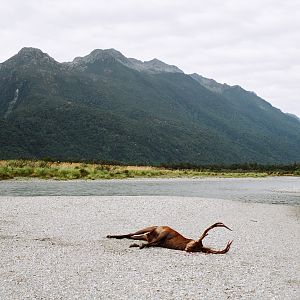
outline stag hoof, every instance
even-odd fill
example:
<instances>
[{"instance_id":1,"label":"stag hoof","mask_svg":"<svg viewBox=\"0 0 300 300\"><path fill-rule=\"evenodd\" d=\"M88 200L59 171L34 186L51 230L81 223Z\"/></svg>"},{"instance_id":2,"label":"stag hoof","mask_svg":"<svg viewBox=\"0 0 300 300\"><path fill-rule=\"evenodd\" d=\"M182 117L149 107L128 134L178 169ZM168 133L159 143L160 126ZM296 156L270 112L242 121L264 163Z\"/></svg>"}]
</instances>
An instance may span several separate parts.
<instances>
[{"instance_id":1,"label":"stag hoof","mask_svg":"<svg viewBox=\"0 0 300 300\"><path fill-rule=\"evenodd\" d=\"M112 238L112 236L111 235L107 235L106 238Z\"/></svg>"},{"instance_id":2,"label":"stag hoof","mask_svg":"<svg viewBox=\"0 0 300 300\"><path fill-rule=\"evenodd\" d=\"M132 248L130 247L140 247L140 245L136 244L132 244L128 247Z\"/></svg>"}]
</instances>

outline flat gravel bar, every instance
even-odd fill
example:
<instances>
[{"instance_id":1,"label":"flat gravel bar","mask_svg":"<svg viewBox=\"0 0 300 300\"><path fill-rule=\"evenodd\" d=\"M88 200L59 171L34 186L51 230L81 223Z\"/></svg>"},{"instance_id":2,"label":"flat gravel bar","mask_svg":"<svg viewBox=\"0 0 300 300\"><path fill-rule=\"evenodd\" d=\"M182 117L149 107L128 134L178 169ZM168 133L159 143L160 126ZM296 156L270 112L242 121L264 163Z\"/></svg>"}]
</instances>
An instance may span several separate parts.
<instances>
[{"instance_id":1,"label":"flat gravel bar","mask_svg":"<svg viewBox=\"0 0 300 300\"><path fill-rule=\"evenodd\" d=\"M0 299L300 299L300 207L252 203L194 197L124 196L100 196L80 197L45 196L41 197L0 197ZM225 255L208 255L201 253L190 253L160 248L129 248L132 240L105 239L106 234L119 234L128 233L152 225L168 225L188 237L197 238L205 228L220 220L233 229L232 232L222 228L214 228L205 239L203 244L216 248L223 248L228 240L233 239L232 249Z\"/></svg>"}]
</instances>

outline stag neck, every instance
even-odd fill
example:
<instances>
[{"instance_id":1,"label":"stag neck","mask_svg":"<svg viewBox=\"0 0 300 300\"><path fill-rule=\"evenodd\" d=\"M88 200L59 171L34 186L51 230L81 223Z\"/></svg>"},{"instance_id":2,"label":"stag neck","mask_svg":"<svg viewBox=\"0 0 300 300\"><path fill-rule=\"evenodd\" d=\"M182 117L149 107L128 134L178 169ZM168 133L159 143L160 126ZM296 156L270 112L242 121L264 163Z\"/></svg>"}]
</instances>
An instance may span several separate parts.
<instances>
[{"instance_id":1,"label":"stag neck","mask_svg":"<svg viewBox=\"0 0 300 300\"><path fill-rule=\"evenodd\" d=\"M181 235L180 239L178 239L177 238L176 243L168 243L167 248L169 248L177 250L185 250L187 246L189 243L195 241L192 239L188 239L182 236Z\"/></svg>"}]
</instances>

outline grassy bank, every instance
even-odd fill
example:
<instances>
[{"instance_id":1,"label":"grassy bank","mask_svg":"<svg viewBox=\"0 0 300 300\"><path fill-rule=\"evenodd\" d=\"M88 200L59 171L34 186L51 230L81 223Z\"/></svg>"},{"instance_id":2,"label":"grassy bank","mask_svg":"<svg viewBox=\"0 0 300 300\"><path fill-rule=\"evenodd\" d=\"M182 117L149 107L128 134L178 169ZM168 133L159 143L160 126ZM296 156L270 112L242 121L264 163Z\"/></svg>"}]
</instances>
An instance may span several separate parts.
<instances>
[{"instance_id":1,"label":"grassy bank","mask_svg":"<svg viewBox=\"0 0 300 300\"><path fill-rule=\"evenodd\" d=\"M211 176L226 177L258 177L290 175L300 176L300 169L292 172L279 170L267 171L243 170L239 169L235 170L225 169L220 169L216 170L210 169L202 169L161 167L141 166L130 166L114 165L65 162L36 161L26 160L9 160L7 161L0 161L0 180L19 178L30 178L53 179L61 180L82 179L113 179L136 178L163 178L192 177L207 177Z\"/></svg>"}]
</instances>

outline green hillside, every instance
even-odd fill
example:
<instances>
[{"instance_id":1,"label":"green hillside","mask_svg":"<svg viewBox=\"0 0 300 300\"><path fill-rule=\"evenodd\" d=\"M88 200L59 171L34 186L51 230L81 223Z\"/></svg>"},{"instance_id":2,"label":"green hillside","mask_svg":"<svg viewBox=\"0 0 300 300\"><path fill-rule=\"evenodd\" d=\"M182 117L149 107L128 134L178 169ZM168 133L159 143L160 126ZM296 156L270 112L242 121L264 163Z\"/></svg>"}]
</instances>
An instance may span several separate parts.
<instances>
[{"instance_id":1,"label":"green hillside","mask_svg":"<svg viewBox=\"0 0 300 300\"><path fill-rule=\"evenodd\" d=\"M118 161L127 163L151 164L188 162L196 164L238 163L245 162L272 163L288 163L300 161L300 121L283 113L255 95L237 87L229 87L221 92L211 89L193 76L185 74L177 68L156 60L145 63L126 58L116 50L95 50L88 56L76 59L70 63L59 63L38 49L23 48L18 54L0 65L0 159L31 158L42 158L49 157L61 160L87 160Z\"/></svg>"}]
</instances>

